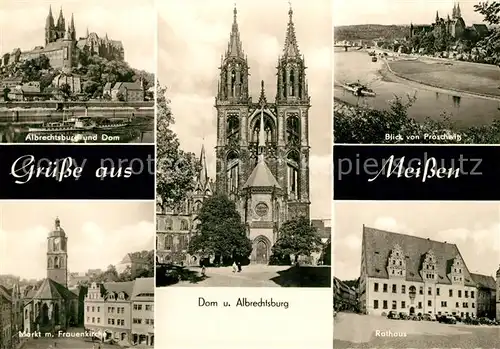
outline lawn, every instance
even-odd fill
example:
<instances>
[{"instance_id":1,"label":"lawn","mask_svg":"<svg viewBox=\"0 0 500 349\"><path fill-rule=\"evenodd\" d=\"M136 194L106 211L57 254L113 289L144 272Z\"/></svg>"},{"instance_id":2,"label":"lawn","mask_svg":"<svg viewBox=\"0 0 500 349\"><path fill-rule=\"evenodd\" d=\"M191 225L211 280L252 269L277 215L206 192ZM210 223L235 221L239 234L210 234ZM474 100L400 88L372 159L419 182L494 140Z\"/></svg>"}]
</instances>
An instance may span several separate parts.
<instances>
[{"instance_id":1,"label":"lawn","mask_svg":"<svg viewBox=\"0 0 500 349\"><path fill-rule=\"evenodd\" d=\"M401 76L420 83L442 88L463 91L478 94L500 96L500 68L496 66L490 65L476 64L464 62L449 62L452 64L446 64L442 61L428 60L402 60L389 63L390 68L397 74Z\"/></svg>"}]
</instances>

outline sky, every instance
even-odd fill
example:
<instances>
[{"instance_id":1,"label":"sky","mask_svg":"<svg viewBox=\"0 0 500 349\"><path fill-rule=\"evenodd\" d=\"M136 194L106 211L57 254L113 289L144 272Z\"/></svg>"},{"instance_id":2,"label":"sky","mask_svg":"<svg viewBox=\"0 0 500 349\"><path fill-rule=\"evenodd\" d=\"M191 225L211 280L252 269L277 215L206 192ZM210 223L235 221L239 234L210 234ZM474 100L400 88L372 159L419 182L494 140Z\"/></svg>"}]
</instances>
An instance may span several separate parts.
<instances>
[{"instance_id":1,"label":"sky","mask_svg":"<svg viewBox=\"0 0 500 349\"><path fill-rule=\"evenodd\" d=\"M499 267L500 261L500 202L489 202L337 202L334 206L334 275L342 280L356 279L360 274L360 268L362 233L362 225L383 230L426 238L433 240L456 244L470 272L494 276Z\"/></svg>"},{"instance_id":2,"label":"sky","mask_svg":"<svg viewBox=\"0 0 500 349\"><path fill-rule=\"evenodd\" d=\"M51 5L56 24L61 6L68 26L73 12L77 37L85 36L88 27L90 33L94 32L100 37L104 37L107 33L110 40L121 40L124 47L125 59L132 67L154 73L156 64L155 54L156 16L154 6L154 0L102 0L56 0L52 1L46 0L1 0L0 13L0 53L12 52L14 48L19 48L23 51L32 49L36 46L45 46L45 22Z\"/></svg>"},{"instance_id":3,"label":"sky","mask_svg":"<svg viewBox=\"0 0 500 349\"><path fill-rule=\"evenodd\" d=\"M409 25L410 23L417 24L429 24L434 22L437 10L441 18L446 18L447 14L451 15L453 6L456 1L452 0L333 0L334 4L334 22L335 26L364 24L379 24L388 25L392 24ZM481 1L479 0L461 0L460 3L460 9L466 25L481 23L483 22L483 17L473 11L473 6Z\"/></svg>"},{"instance_id":4,"label":"sky","mask_svg":"<svg viewBox=\"0 0 500 349\"><path fill-rule=\"evenodd\" d=\"M39 201L37 202L8 202L0 203L0 274L12 274L28 279L41 279L46 277L46 258L48 233L54 228L54 220L58 217L68 239L68 272L85 272L89 269L106 269L109 264L117 265L127 253L154 249L154 203L148 202L62 201Z\"/></svg>"},{"instance_id":5,"label":"sky","mask_svg":"<svg viewBox=\"0 0 500 349\"><path fill-rule=\"evenodd\" d=\"M215 178L216 112L214 105L221 56L227 49L233 18L234 0L170 0L159 2L158 65L159 83L168 88L167 93L176 122L174 128L184 150L200 154L201 145L205 145L209 175ZM315 0L313 7L308 0L296 0L292 2L297 39L300 51L305 57L312 106L309 113L311 200L311 218L329 218L331 214L331 133L332 75L331 43L332 31L330 0ZM248 55L250 70L250 90L254 101L258 101L261 80L265 80L265 88L268 101L274 100L276 93L276 68L278 57L282 53L288 20L289 3L285 0L267 0L245 1L240 0L237 4L239 30L244 52Z\"/></svg>"}]
</instances>

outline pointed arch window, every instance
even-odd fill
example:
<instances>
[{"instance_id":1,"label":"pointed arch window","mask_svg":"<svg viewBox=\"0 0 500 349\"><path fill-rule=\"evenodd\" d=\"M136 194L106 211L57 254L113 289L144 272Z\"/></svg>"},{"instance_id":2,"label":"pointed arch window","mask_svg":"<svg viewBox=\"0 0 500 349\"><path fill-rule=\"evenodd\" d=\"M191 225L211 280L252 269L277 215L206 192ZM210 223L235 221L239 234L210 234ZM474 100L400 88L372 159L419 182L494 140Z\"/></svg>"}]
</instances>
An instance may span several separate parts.
<instances>
[{"instance_id":1,"label":"pointed arch window","mask_svg":"<svg viewBox=\"0 0 500 349\"><path fill-rule=\"evenodd\" d=\"M61 257L59 262L60 268L64 268L65 266L65 261L63 257Z\"/></svg>"},{"instance_id":2,"label":"pointed arch window","mask_svg":"<svg viewBox=\"0 0 500 349\"><path fill-rule=\"evenodd\" d=\"M173 236L171 235L166 235L165 238L165 250L172 250L173 248Z\"/></svg>"},{"instance_id":3,"label":"pointed arch window","mask_svg":"<svg viewBox=\"0 0 500 349\"><path fill-rule=\"evenodd\" d=\"M265 139L266 143L274 143L276 138L276 135L274 123L270 116L265 113L264 114L264 123ZM260 114L259 116L255 118L255 121L252 132L252 142L256 144L258 144L259 139L260 127Z\"/></svg>"},{"instance_id":4,"label":"pointed arch window","mask_svg":"<svg viewBox=\"0 0 500 349\"><path fill-rule=\"evenodd\" d=\"M195 213L199 213L201 209L202 203L200 201L196 201L194 205L194 209Z\"/></svg>"},{"instance_id":5,"label":"pointed arch window","mask_svg":"<svg viewBox=\"0 0 500 349\"><path fill-rule=\"evenodd\" d=\"M57 269L59 268L59 261L58 257L55 257L54 260L54 268Z\"/></svg>"},{"instance_id":6,"label":"pointed arch window","mask_svg":"<svg viewBox=\"0 0 500 349\"><path fill-rule=\"evenodd\" d=\"M53 264L51 256L50 258L49 256L47 266L50 270L51 269L53 268Z\"/></svg>"},{"instance_id":7,"label":"pointed arch window","mask_svg":"<svg viewBox=\"0 0 500 349\"><path fill-rule=\"evenodd\" d=\"M289 74L289 96L295 96L295 73L294 69L290 69Z\"/></svg>"},{"instance_id":8,"label":"pointed arch window","mask_svg":"<svg viewBox=\"0 0 500 349\"><path fill-rule=\"evenodd\" d=\"M165 230L172 230L173 228L173 223L172 219L168 218L166 219L165 220Z\"/></svg>"},{"instance_id":9,"label":"pointed arch window","mask_svg":"<svg viewBox=\"0 0 500 349\"><path fill-rule=\"evenodd\" d=\"M287 142L290 144L299 144L300 140L300 122L299 118L298 113L289 113L291 114L287 114L286 125L287 138Z\"/></svg>"},{"instance_id":10,"label":"pointed arch window","mask_svg":"<svg viewBox=\"0 0 500 349\"><path fill-rule=\"evenodd\" d=\"M231 96L234 97L236 96L236 72L237 71L233 70L231 72L231 78L230 76L231 82Z\"/></svg>"},{"instance_id":11,"label":"pointed arch window","mask_svg":"<svg viewBox=\"0 0 500 349\"><path fill-rule=\"evenodd\" d=\"M240 123L239 119L237 115L229 115L229 116L227 120L227 137L228 143L234 142L239 140L240 128Z\"/></svg>"},{"instance_id":12,"label":"pointed arch window","mask_svg":"<svg viewBox=\"0 0 500 349\"><path fill-rule=\"evenodd\" d=\"M228 154L227 159L227 189L228 193L232 193L237 191L239 186L239 161L238 154L233 151Z\"/></svg>"},{"instance_id":13,"label":"pointed arch window","mask_svg":"<svg viewBox=\"0 0 500 349\"><path fill-rule=\"evenodd\" d=\"M185 231L189 230L187 221L185 220L181 220L180 225L180 229L181 231Z\"/></svg>"},{"instance_id":14,"label":"pointed arch window","mask_svg":"<svg viewBox=\"0 0 500 349\"><path fill-rule=\"evenodd\" d=\"M156 236L156 249L159 250L160 249L159 242L159 238L160 237Z\"/></svg>"},{"instance_id":15,"label":"pointed arch window","mask_svg":"<svg viewBox=\"0 0 500 349\"><path fill-rule=\"evenodd\" d=\"M299 197L298 192L299 194L299 167L300 159L299 155L297 151L291 151L287 156L287 173L288 181L287 186L288 190L288 194L291 199L298 199Z\"/></svg>"}]
</instances>

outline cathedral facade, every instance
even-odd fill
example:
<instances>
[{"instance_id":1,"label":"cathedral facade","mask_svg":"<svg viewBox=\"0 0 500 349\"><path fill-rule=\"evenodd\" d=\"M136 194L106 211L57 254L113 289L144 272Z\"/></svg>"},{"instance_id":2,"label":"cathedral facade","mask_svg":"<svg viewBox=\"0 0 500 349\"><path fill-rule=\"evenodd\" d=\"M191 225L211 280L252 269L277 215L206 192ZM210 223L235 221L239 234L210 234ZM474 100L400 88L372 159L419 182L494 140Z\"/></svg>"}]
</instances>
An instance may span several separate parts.
<instances>
[{"instance_id":1,"label":"cathedral facade","mask_svg":"<svg viewBox=\"0 0 500 349\"><path fill-rule=\"evenodd\" d=\"M227 50L223 56L215 102L217 117L216 172L215 183L209 178L203 146L200 157L200 172L197 176L195 188L183 205L175 210L166 211L161 202L157 205L157 260L161 263L175 263L187 265L199 264L198 256L190 256L187 252L190 238L196 233L198 224L197 214L201 208L204 200L215 192L225 194L234 201L247 229L247 237L253 242L253 251L250 257L250 263L267 264L281 224L287 220L300 216L309 217L309 153L308 114L310 106L304 59L299 50L293 20L293 12L290 8L283 53L278 59L277 70L277 89L274 101L268 101L263 80L258 101L254 102L249 94L249 64L244 52L237 21L237 10L234 9L233 22Z\"/></svg>"},{"instance_id":2,"label":"cathedral facade","mask_svg":"<svg viewBox=\"0 0 500 349\"><path fill-rule=\"evenodd\" d=\"M292 9L289 10L289 21L287 27L283 53L278 59L277 70L277 90L273 103L267 100L264 83L262 80L259 100L255 103L249 95L249 64L244 52L237 21L237 10L234 8L234 17L227 51L223 57L215 105L217 112L216 179L216 192L226 194L234 201L247 228L247 235L253 243L253 251L250 258L253 263L268 263L272 247L278 237L278 231L282 223L294 217L301 216L309 217L309 154L308 113L310 106L304 59L300 53L296 37Z\"/></svg>"},{"instance_id":3,"label":"cathedral facade","mask_svg":"<svg viewBox=\"0 0 500 349\"><path fill-rule=\"evenodd\" d=\"M89 33L88 28L85 36L78 38L76 32L73 14L71 17L68 27L61 7L57 22L55 20L50 6L45 25L45 46L36 46L33 50L27 51L22 51L18 48L14 49L11 53L7 53L2 56L1 66L6 66L10 64L14 64L24 60L35 59L44 54L49 60L51 67L69 73L73 67L77 65L79 55L83 53L100 56L109 60L124 60L124 50L121 41L110 40L106 34L104 38L100 38L96 33Z\"/></svg>"}]
</instances>

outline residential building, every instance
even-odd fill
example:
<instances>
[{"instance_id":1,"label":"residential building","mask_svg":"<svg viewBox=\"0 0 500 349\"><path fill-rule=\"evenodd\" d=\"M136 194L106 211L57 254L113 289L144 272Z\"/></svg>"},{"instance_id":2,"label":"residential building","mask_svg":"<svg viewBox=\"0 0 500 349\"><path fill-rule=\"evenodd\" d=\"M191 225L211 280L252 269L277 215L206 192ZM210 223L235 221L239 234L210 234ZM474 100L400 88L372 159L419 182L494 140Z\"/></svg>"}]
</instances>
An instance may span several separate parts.
<instances>
[{"instance_id":1,"label":"residential building","mask_svg":"<svg viewBox=\"0 0 500 349\"><path fill-rule=\"evenodd\" d=\"M13 322L12 315L13 311L12 306L12 299L10 295L4 287L0 287L0 349L12 349Z\"/></svg>"},{"instance_id":2,"label":"residential building","mask_svg":"<svg viewBox=\"0 0 500 349\"><path fill-rule=\"evenodd\" d=\"M482 317L495 318L496 296L496 284L495 279L491 276L484 275L471 273L472 279L476 283L478 291L477 292L477 316Z\"/></svg>"},{"instance_id":3,"label":"residential building","mask_svg":"<svg viewBox=\"0 0 500 349\"><path fill-rule=\"evenodd\" d=\"M455 244L375 229L363 226L361 265L361 272L359 286L360 307L362 311L371 314L382 315L392 311L403 312L409 314L450 314L462 316L477 316L478 288L458 248Z\"/></svg>"},{"instance_id":4,"label":"residential building","mask_svg":"<svg viewBox=\"0 0 500 349\"><path fill-rule=\"evenodd\" d=\"M339 311L346 311L344 310L356 311L358 308L358 301L357 292L354 288L349 286L338 278L334 277L333 283L334 305L334 310Z\"/></svg>"},{"instance_id":5,"label":"residential building","mask_svg":"<svg viewBox=\"0 0 500 349\"><path fill-rule=\"evenodd\" d=\"M154 333L153 328L154 310L152 306L154 303L154 278L138 278L133 281L125 282L107 282L100 284L94 282L90 286L85 297L84 306L85 311L84 318L85 329L93 331L97 333L101 333L103 340L113 340L124 345L139 344L152 346L154 342Z\"/></svg>"},{"instance_id":6,"label":"residential building","mask_svg":"<svg viewBox=\"0 0 500 349\"><path fill-rule=\"evenodd\" d=\"M132 295L132 344L137 345L154 347L154 293L155 283L154 278L140 278L135 280Z\"/></svg>"},{"instance_id":7,"label":"residential building","mask_svg":"<svg viewBox=\"0 0 500 349\"><path fill-rule=\"evenodd\" d=\"M144 101L144 88L139 83L133 82L117 82L111 90L111 98L116 101L123 101L127 102L136 101ZM102 93L106 93L105 89Z\"/></svg>"}]
</instances>

